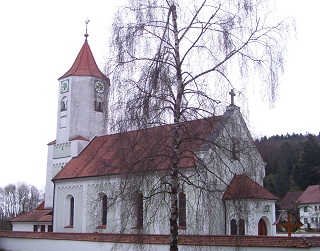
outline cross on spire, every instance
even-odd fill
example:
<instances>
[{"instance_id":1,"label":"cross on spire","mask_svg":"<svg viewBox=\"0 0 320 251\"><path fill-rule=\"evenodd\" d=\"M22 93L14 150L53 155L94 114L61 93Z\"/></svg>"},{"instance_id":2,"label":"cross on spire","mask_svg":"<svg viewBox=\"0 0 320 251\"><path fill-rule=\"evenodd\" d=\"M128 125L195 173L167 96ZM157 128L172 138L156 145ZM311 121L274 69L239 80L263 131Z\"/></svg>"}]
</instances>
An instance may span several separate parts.
<instances>
[{"instance_id":1,"label":"cross on spire","mask_svg":"<svg viewBox=\"0 0 320 251\"><path fill-rule=\"evenodd\" d=\"M229 94L231 97L231 105L234 106L235 105L234 102L234 98L236 95L233 88L232 90L231 88L231 92L230 90Z\"/></svg>"},{"instance_id":2,"label":"cross on spire","mask_svg":"<svg viewBox=\"0 0 320 251\"><path fill-rule=\"evenodd\" d=\"M85 41L87 41L87 37L89 36L87 32L88 23L91 21L88 19L85 21L86 25L86 32L84 36L85 36Z\"/></svg>"}]
</instances>

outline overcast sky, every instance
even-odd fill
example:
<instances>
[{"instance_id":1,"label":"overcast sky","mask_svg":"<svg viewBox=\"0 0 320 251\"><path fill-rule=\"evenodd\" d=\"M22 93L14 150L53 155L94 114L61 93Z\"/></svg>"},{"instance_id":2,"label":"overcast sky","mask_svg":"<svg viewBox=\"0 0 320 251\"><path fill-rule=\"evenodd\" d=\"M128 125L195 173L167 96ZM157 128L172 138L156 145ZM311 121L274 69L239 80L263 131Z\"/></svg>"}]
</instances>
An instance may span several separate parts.
<instances>
[{"instance_id":1,"label":"overcast sky","mask_svg":"<svg viewBox=\"0 0 320 251\"><path fill-rule=\"evenodd\" d=\"M1 1L0 8L1 40L0 69L1 77L0 110L2 117L0 127L2 134L0 187L19 181L24 181L43 189L45 184L47 149L47 143L55 139L57 110L58 78L64 74L71 66L84 42L85 22L87 18L91 19L89 26L89 44L97 62L102 70L105 63L108 47L107 41L115 4L111 1L93 0L89 1L77 0L67 1L17 0L15 1ZM267 135L299 133L308 133L318 134L320 130L319 101L320 90L319 75L319 64L320 52L318 48L320 42L318 13L320 8L320 1L314 0L306 0L302 2L297 0L278 0L279 10L282 14L283 18L291 16L296 19L297 37L289 42L286 71L279 90L279 97L272 109L259 98L250 100L250 112L247 118L250 130L255 137Z\"/></svg>"}]
</instances>

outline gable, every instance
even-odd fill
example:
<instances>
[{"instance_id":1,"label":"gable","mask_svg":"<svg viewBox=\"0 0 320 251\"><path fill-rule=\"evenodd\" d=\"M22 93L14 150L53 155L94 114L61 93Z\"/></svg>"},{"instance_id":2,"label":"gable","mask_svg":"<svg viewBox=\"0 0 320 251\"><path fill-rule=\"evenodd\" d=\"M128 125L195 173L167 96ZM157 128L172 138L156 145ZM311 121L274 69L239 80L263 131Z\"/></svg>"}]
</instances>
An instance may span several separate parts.
<instances>
[{"instance_id":1,"label":"gable","mask_svg":"<svg viewBox=\"0 0 320 251\"><path fill-rule=\"evenodd\" d=\"M274 200L278 200L278 197L277 197L267 190L251 179L245 174L241 174L243 175L235 175L225 192L223 196L223 200L242 199L261 199Z\"/></svg>"}]
</instances>

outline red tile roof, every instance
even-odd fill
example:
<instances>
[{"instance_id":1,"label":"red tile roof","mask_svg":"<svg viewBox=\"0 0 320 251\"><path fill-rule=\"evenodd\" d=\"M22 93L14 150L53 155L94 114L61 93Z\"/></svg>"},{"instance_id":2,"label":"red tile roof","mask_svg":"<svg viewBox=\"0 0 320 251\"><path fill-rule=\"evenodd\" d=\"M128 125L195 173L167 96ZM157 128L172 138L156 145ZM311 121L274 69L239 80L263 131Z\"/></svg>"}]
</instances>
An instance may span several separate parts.
<instances>
[{"instance_id":1,"label":"red tile roof","mask_svg":"<svg viewBox=\"0 0 320 251\"><path fill-rule=\"evenodd\" d=\"M297 192L288 192L278 203L281 209L284 210L296 210L297 208L297 199L301 196L303 192L301 191Z\"/></svg>"},{"instance_id":2,"label":"red tile roof","mask_svg":"<svg viewBox=\"0 0 320 251\"><path fill-rule=\"evenodd\" d=\"M110 81L109 80L99 69L96 63L88 43L87 40L86 40L81 49L74 63L70 69L62 76L59 79L65 78L71 76L92 76L106 81Z\"/></svg>"},{"instance_id":3,"label":"red tile roof","mask_svg":"<svg viewBox=\"0 0 320 251\"><path fill-rule=\"evenodd\" d=\"M223 196L224 201L225 200L236 199L259 199L278 200L279 198L274 195L270 192L248 177L245 173L241 175L235 175L226 190Z\"/></svg>"},{"instance_id":4,"label":"red tile roof","mask_svg":"<svg viewBox=\"0 0 320 251\"><path fill-rule=\"evenodd\" d=\"M320 203L320 185L312 185L307 188L298 199L297 202L300 204Z\"/></svg>"},{"instance_id":5,"label":"red tile roof","mask_svg":"<svg viewBox=\"0 0 320 251\"><path fill-rule=\"evenodd\" d=\"M320 247L320 237L286 237L264 236L245 236L223 235L179 235L179 245L210 246L223 246L246 247L262 247L285 248L303 248L307 250L312 247ZM20 238L37 239L60 240L82 241L99 242L129 243L150 244L160 244L169 245L170 239L170 235L162 235L116 234L94 233L64 233L32 232L0 231L0 238Z\"/></svg>"},{"instance_id":6,"label":"red tile roof","mask_svg":"<svg viewBox=\"0 0 320 251\"><path fill-rule=\"evenodd\" d=\"M32 211L18 216L14 218L10 219L10 222L52 222L52 210L46 210L41 208L42 203L38 208Z\"/></svg>"},{"instance_id":7,"label":"red tile roof","mask_svg":"<svg viewBox=\"0 0 320 251\"><path fill-rule=\"evenodd\" d=\"M173 153L173 125L165 125L156 127L98 137L94 138L78 157L74 158L55 176L53 180L110 175L128 173L151 170L160 170L169 169ZM198 151L213 132L217 126L222 120L222 116L214 117L185 122L181 124L180 128L181 146L182 151L179 164L180 168L189 167L193 167L195 163L194 151Z\"/></svg>"}]
</instances>

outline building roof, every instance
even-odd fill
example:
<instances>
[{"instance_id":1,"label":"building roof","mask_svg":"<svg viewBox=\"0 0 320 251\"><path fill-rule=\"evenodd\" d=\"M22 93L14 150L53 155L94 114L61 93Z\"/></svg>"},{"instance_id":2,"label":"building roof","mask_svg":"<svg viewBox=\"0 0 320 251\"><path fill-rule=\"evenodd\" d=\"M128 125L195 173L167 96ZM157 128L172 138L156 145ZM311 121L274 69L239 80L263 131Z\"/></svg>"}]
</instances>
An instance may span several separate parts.
<instances>
[{"instance_id":1,"label":"building roof","mask_svg":"<svg viewBox=\"0 0 320 251\"><path fill-rule=\"evenodd\" d=\"M30 212L26 213L25 213L14 218L10 219L10 222L52 222L52 210L45 210L44 207L44 202L42 202L36 209Z\"/></svg>"},{"instance_id":2,"label":"building roof","mask_svg":"<svg viewBox=\"0 0 320 251\"><path fill-rule=\"evenodd\" d=\"M245 174L240 174L242 175L235 175L226 190L223 196L223 200L240 199L261 199L274 200L278 200L279 198L258 184Z\"/></svg>"},{"instance_id":3,"label":"building roof","mask_svg":"<svg viewBox=\"0 0 320 251\"><path fill-rule=\"evenodd\" d=\"M303 248L303 250L308 250L313 247L320 247L320 237L290 237L268 236L246 236L224 235L180 235L179 237L179 245L198 246L215 246L238 247L259 247L282 248ZM69 233L47 232L29 232L7 231L0 231L0 238L18 238L37 239L58 240L79 241L102 242L125 243L154 244L170 245L170 235L157 235L135 234L117 234L95 233Z\"/></svg>"},{"instance_id":4,"label":"building roof","mask_svg":"<svg viewBox=\"0 0 320 251\"><path fill-rule=\"evenodd\" d=\"M71 137L70 136L69 141L77 140L90 141L89 139L83 136L79 135L75 136ZM52 145L56 144L56 140L54 140L50 142L46 145Z\"/></svg>"},{"instance_id":5,"label":"building roof","mask_svg":"<svg viewBox=\"0 0 320 251\"><path fill-rule=\"evenodd\" d=\"M89 45L86 39L75 61L70 69L62 76L59 79L65 78L71 76L92 76L106 81L110 81L109 80L99 69L96 63L92 53Z\"/></svg>"},{"instance_id":6,"label":"building roof","mask_svg":"<svg viewBox=\"0 0 320 251\"><path fill-rule=\"evenodd\" d=\"M297 209L297 199L301 196L303 192L301 191L297 191L299 192L288 192L278 203L281 209L284 210L293 210Z\"/></svg>"},{"instance_id":7,"label":"building roof","mask_svg":"<svg viewBox=\"0 0 320 251\"><path fill-rule=\"evenodd\" d=\"M302 194L299 198L298 197L297 203L302 204L319 203L320 203L320 185L311 185L313 186L309 186Z\"/></svg>"},{"instance_id":8,"label":"building roof","mask_svg":"<svg viewBox=\"0 0 320 251\"><path fill-rule=\"evenodd\" d=\"M173 125L164 125L155 127L103 136L95 137L83 151L76 157L69 161L66 165L52 180L55 180L111 175L116 174L121 174L154 170L164 170L170 167L173 151ZM180 158L179 167L184 168L193 167L195 164L195 156L193 156L193 152L200 150L205 144L210 137L214 137L214 132L224 120L225 116L217 116L208 118L184 122L181 125L179 129L181 141L180 141L182 152Z\"/></svg>"}]
</instances>

